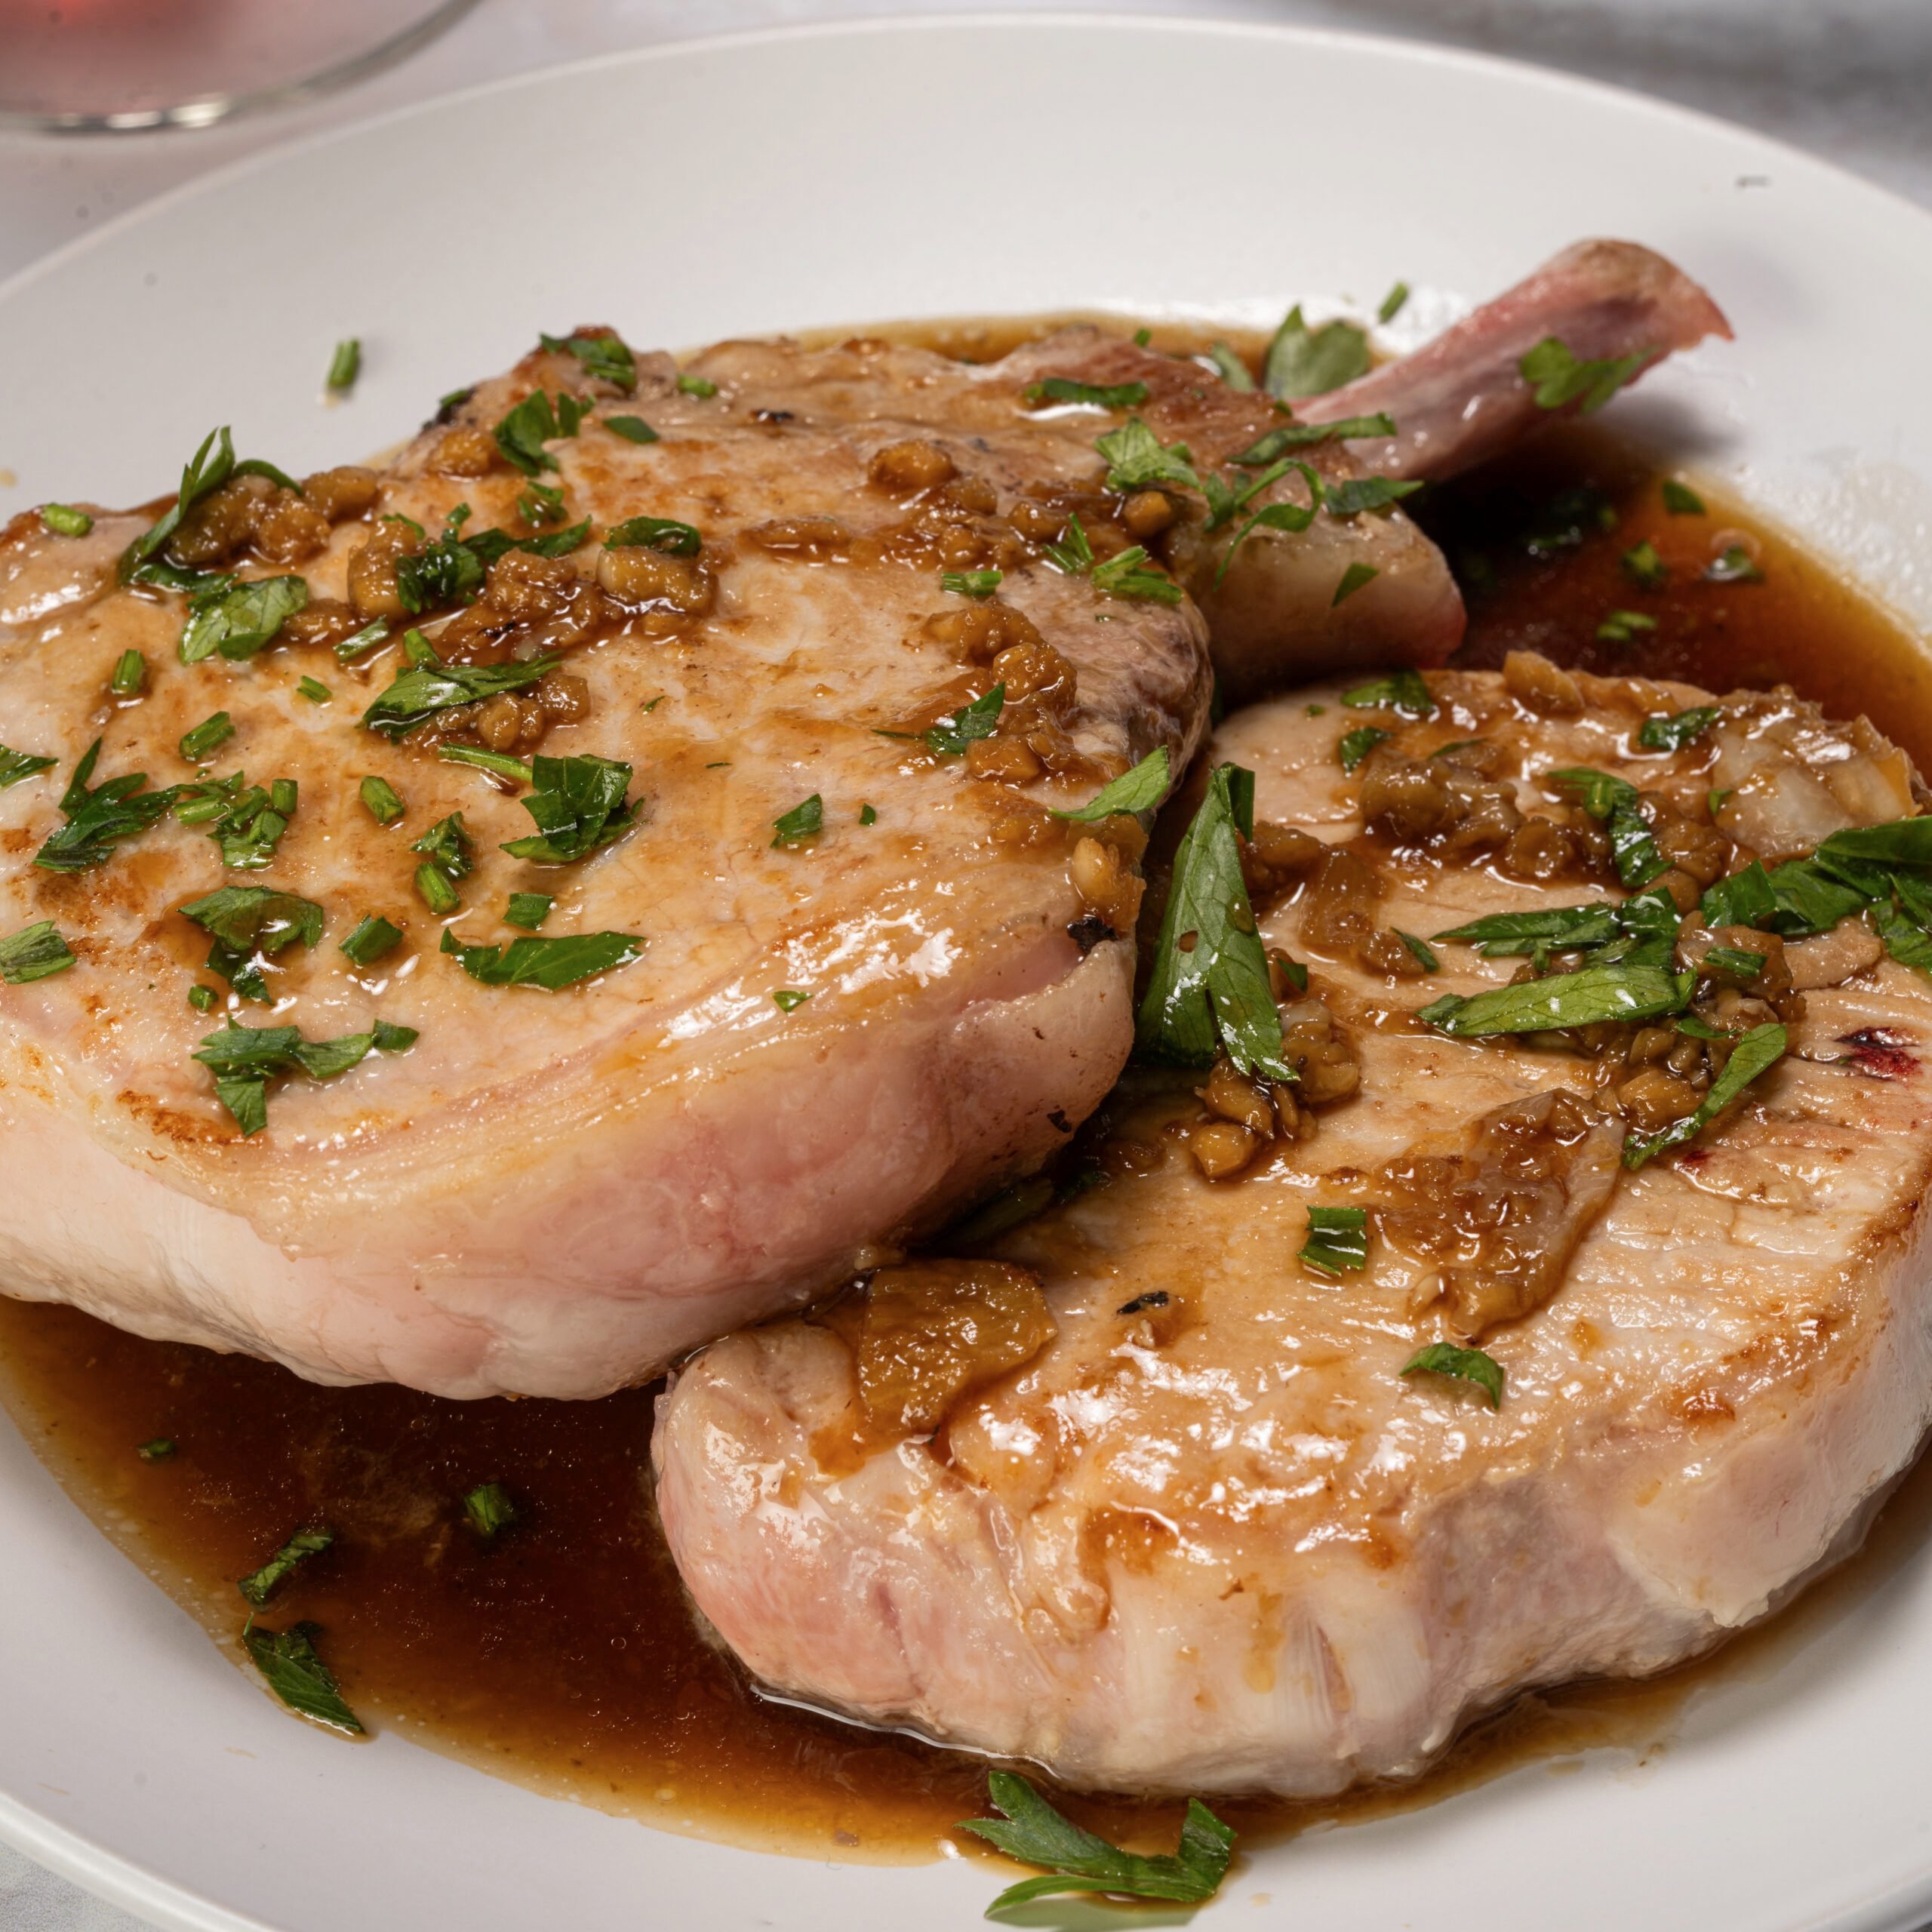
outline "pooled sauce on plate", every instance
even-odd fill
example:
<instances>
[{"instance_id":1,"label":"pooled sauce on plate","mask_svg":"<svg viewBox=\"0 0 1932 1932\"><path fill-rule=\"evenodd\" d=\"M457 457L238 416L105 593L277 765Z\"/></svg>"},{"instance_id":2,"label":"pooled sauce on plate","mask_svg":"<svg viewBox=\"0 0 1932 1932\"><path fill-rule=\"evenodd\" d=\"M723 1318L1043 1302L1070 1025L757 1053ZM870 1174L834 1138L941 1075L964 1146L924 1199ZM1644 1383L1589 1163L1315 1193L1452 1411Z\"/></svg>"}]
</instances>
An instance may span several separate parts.
<instances>
[{"instance_id":1,"label":"pooled sauce on plate","mask_svg":"<svg viewBox=\"0 0 1932 1932\"><path fill-rule=\"evenodd\" d=\"M986 1807L984 1761L761 1699L696 1628L654 1520L646 1475L654 1389L581 1404L537 1400L452 1402L392 1386L322 1389L256 1360L139 1339L66 1308L0 1301L0 1391L28 1440L89 1515L248 1669L238 1638L249 1608L235 1586L301 1527L327 1525L335 1543L298 1567L260 1617L272 1629L309 1619L352 1706L374 1731L395 1731L543 1791L700 1835L849 1861L928 1857ZM1716 691L1787 681L1838 715L1869 712L1921 766L1932 769L1932 657L1829 571L1704 492L1705 514L1672 514L1654 470L1598 432L1567 429L1412 505L1454 563L1469 601L1470 632L1460 664L1490 667L1518 646L1595 671L1686 678ZM1932 1471L1921 1469L1893 1497L1864 1552L1786 1614L1709 1660L1644 1684L1601 1684L1536 1694L1472 1730L1426 1778L1314 1804L1216 1803L1250 1840L1414 1807L1540 1760L1555 1768L1604 1746L1641 1757L1662 1746L1689 1700L1719 1680L1770 1672L1917 1544L1932 1512ZM1171 1846L1180 1807L1077 1798L1067 1807L1097 1830L1145 1849ZM1057 318L877 331L979 359L1000 353ZM465 1494L491 1481L509 1492L518 1518L488 1540L465 1518ZM1754 559L1762 581L1710 582L1705 568L1736 545ZM1220 331L1159 328L1155 346L1192 352ZM174 1453L144 1461L137 1447L161 1438Z\"/></svg>"}]
</instances>

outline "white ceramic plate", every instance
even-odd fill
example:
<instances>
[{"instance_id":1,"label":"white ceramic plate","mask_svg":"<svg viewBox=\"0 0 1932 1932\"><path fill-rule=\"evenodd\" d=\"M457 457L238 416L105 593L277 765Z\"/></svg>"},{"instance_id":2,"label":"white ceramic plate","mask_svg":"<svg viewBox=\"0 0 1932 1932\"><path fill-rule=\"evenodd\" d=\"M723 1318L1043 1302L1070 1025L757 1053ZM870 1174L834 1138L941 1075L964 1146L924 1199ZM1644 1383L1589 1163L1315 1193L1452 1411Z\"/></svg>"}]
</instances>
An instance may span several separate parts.
<instances>
[{"instance_id":1,"label":"white ceramic plate","mask_svg":"<svg viewBox=\"0 0 1932 1932\"><path fill-rule=\"evenodd\" d=\"M1398 275L1419 291L1402 322L1413 336L1580 235L1629 235L1663 248L1709 283L1740 337L1674 365L1619 409L1827 543L1921 623L1932 621L1932 386L1921 379L1932 295L1932 220L1876 190L1741 131L1567 78L1407 45L1240 26L1033 20L888 25L741 39L623 57L464 96L270 157L149 208L0 291L8 400L0 429L0 516L41 499L141 500L165 488L208 426L232 420L240 445L300 468L360 457L411 429L441 391L509 362L542 328L608 319L644 345L903 315L1106 306L1271 322L1297 297L1374 302ZM11 1430L0 1429L0 1832L81 1881L171 1927L330 1932L771 1927L876 1932L975 1927L995 1884L984 1865L841 1869L711 1846L531 1795L397 1740L355 1749L285 1718L68 1505ZM1915 1552L1804 1630L1769 1675L1723 1679L1647 1769L1604 1752L1561 1778L1533 1767L1422 1812L1312 1837L1247 1860L1204 1921L1457 1932L1896 1931L1932 1912L1932 1810L1924 1801L1924 1711L1932 1702L1932 1552ZM350 405L318 406L330 345L349 333L365 339L365 375ZM1034 1924L1119 1924L1107 1909L1043 1906Z\"/></svg>"}]
</instances>

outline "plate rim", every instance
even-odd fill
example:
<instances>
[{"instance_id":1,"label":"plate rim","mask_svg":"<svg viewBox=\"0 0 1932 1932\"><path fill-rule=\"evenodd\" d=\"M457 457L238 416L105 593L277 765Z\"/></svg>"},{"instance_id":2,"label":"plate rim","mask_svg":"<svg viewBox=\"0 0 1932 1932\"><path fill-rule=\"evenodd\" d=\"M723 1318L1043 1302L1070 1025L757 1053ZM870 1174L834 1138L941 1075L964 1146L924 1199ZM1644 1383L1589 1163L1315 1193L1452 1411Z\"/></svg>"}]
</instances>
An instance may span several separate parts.
<instances>
[{"instance_id":1,"label":"plate rim","mask_svg":"<svg viewBox=\"0 0 1932 1932\"><path fill-rule=\"evenodd\" d=\"M992 39L1023 31L1075 31L1099 38L1123 36L1269 43L1326 48L1454 75L1478 75L1727 140L1888 214L1907 216L1932 248L1932 209L1837 162L1727 117L1620 84L1515 56L1354 29L1285 22L1059 10L954 12L804 22L702 34L608 50L465 85L266 144L121 211L0 279L0 310L28 290L158 217L273 168L456 107L586 74L706 57L740 49L832 40L863 42L918 35L965 32ZM106 1846L10 1792L0 1789L0 1838L46 1869L168 1932L277 1932L272 1924L228 1906ZM1811 1921L1835 1932L1903 1932L1932 1914L1932 1856L1921 1873Z\"/></svg>"}]
</instances>

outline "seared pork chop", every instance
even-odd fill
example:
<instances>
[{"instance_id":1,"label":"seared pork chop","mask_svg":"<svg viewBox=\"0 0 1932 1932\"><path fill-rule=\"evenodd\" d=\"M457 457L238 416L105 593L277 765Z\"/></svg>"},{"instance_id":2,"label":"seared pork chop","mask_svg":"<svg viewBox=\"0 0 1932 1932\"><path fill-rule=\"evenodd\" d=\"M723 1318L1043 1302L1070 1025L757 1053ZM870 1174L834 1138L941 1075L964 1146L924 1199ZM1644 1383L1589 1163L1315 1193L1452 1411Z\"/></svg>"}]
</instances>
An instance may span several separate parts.
<instances>
[{"instance_id":1,"label":"seared pork chop","mask_svg":"<svg viewBox=\"0 0 1932 1932\"><path fill-rule=\"evenodd\" d=\"M1882 952L1868 920L1915 945L1854 828L1914 813L1908 763L1866 725L1833 727L1787 697L1737 697L1714 724L1689 688L1577 677L1521 659L1501 675L1443 673L1367 709L1324 686L1230 718L1211 752L1256 773L1257 827L1247 857L1263 937L1308 970L1305 994L1277 963L1293 1086L1137 1071L1054 1207L967 1259L884 1269L844 1304L726 1338L683 1367L663 1403L654 1451L665 1528L696 1604L755 1675L787 1694L952 1744L1036 1760L1070 1783L1129 1790L1316 1793L1422 1767L1468 1717L1529 1684L1664 1669L1761 1615L1857 1537L1869 1504L1911 1456L1932 1407L1932 1303L1924 1248L1932 984ZM1819 866L1750 871L1837 832L1833 863L1867 881L1869 904ZM1928 863L1924 819L1877 836L1882 851ZM1441 934L1505 915L1478 949ZM1501 999L1538 1033L1490 1033ZM1616 866L1663 876L1626 897ZM1718 1066L1758 1077L1729 1097Z\"/></svg>"},{"instance_id":2,"label":"seared pork chop","mask_svg":"<svg viewBox=\"0 0 1932 1932\"><path fill-rule=\"evenodd\" d=\"M702 380L586 334L458 399L387 470L311 478L304 493L238 470L152 540L147 517L103 514L78 537L18 518L1 549L0 789L0 1288L75 1303L138 1332L260 1352L320 1380L391 1379L451 1396L512 1392L587 1397L647 1377L689 1346L838 1281L863 1252L1047 1158L1109 1088L1128 1053L1137 841L1052 817L1157 749L1181 769L1204 726L1210 680L1201 617L1161 572L1121 586L1048 561L1055 492L1084 492L1100 556L1128 547L1091 441L1037 426L1015 394L949 432L938 407L897 417L882 378L863 410L819 413L809 399L840 369L897 370L901 392L945 376L936 357L761 351L741 384L721 351Z\"/></svg>"}]
</instances>

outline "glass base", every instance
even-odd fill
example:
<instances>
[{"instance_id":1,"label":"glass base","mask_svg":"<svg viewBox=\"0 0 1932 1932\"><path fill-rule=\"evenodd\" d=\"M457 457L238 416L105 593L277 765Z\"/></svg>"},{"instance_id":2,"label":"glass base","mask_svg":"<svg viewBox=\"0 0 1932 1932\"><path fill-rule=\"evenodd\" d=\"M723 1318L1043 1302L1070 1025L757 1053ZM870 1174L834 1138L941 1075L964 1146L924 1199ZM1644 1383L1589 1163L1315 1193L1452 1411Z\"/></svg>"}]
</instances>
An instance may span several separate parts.
<instances>
[{"instance_id":1,"label":"glass base","mask_svg":"<svg viewBox=\"0 0 1932 1932\"><path fill-rule=\"evenodd\" d=\"M304 97L352 82L414 51L455 22L476 0L0 0L0 128L66 132L125 131L209 125L242 112Z\"/></svg>"}]
</instances>

